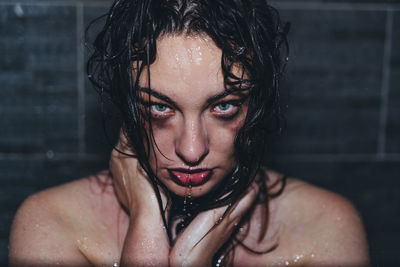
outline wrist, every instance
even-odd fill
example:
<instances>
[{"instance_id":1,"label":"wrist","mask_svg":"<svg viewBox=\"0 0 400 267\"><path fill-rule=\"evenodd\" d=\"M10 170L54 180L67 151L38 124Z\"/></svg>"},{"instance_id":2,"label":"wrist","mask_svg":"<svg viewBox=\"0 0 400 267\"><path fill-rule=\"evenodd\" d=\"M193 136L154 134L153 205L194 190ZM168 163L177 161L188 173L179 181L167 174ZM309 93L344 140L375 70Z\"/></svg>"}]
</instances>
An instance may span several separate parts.
<instances>
[{"instance_id":1,"label":"wrist","mask_svg":"<svg viewBox=\"0 0 400 267\"><path fill-rule=\"evenodd\" d=\"M153 226L157 226L158 225L162 227L164 226L163 217L164 216L163 211L161 211L157 201L154 202L156 203L150 204L149 203L143 204L143 203L139 205L137 204L133 205L132 204L130 209L129 210L131 224L136 224L141 222L145 225Z\"/></svg>"},{"instance_id":2,"label":"wrist","mask_svg":"<svg viewBox=\"0 0 400 267\"><path fill-rule=\"evenodd\" d=\"M155 194L151 195L147 195L146 198L141 197L139 200L139 198L135 198L135 200L130 202L129 209L128 209L132 217L141 217L150 218L153 220L156 218L162 218L165 209L166 215L168 218L168 211L167 204L168 200L164 197L162 195L162 199L161 208L159 202Z\"/></svg>"}]
</instances>

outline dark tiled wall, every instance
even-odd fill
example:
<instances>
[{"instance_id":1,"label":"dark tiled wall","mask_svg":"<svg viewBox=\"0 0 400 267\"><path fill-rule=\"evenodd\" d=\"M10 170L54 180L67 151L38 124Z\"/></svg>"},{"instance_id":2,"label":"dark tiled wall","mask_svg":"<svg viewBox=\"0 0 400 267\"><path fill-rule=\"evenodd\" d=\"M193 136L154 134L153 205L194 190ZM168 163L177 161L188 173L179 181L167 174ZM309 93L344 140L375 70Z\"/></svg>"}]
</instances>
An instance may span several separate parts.
<instances>
[{"instance_id":1,"label":"dark tiled wall","mask_svg":"<svg viewBox=\"0 0 400 267\"><path fill-rule=\"evenodd\" d=\"M389 66L388 71L390 74L388 83L389 93L388 103L387 132L387 139L386 148L389 153L399 153L400 149L400 138L398 134L400 133L400 85L400 26L400 11L392 12L391 15L393 19L392 31L391 56L389 59Z\"/></svg>"},{"instance_id":2,"label":"dark tiled wall","mask_svg":"<svg viewBox=\"0 0 400 267\"><path fill-rule=\"evenodd\" d=\"M266 162L271 167L343 194L353 201L363 216L368 234L374 266L400 265L397 255L400 250L400 184L398 179L400 174L400 90L400 7L395 0L381 1L301 1L276 0L274 4L279 9L284 20L291 21L290 46L291 52L284 92L288 128L281 137L271 137L270 152ZM83 31L88 21L105 11L109 1L71 0L57 1L24 1L20 4L9 1L0 1L0 121L1 125L0 136L0 265L6 264L9 227L16 209L25 197L39 190L86 175L107 167L109 148L103 133L97 96L84 77Z\"/></svg>"}]
</instances>

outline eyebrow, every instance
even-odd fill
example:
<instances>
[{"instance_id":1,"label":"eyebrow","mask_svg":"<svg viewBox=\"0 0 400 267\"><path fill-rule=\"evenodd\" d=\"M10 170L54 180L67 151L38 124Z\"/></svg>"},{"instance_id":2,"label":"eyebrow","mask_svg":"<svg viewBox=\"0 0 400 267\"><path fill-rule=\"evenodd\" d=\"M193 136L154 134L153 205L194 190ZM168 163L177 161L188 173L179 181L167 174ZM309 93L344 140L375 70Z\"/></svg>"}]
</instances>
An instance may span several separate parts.
<instances>
[{"instance_id":1,"label":"eyebrow","mask_svg":"<svg viewBox=\"0 0 400 267\"><path fill-rule=\"evenodd\" d=\"M207 105L209 105L227 96L237 92L244 92L249 90L249 88L242 88L234 87L226 90L216 95L209 97L206 101ZM168 103L176 108L179 106L171 99L167 96L150 88L140 87L139 90L149 94Z\"/></svg>"},{"instance_id":2,"label":"eyebrow","mask_svg":"<svg viewBox=\"0 0 400 267\"><path fill-rule=\"evenodd\" d=\"M166 102L175 107L177 107L177 104L171 99L167 96L154 90L150 88L147 88L139 87L139 91L142 91L151 95Z\"/></svg>"},{"instance_id":3,"label":"eyebrow","mask_svg":"<svg viewBox=\"0 0 400 267\"><path fill-rule=\"evenodd\" d=\"M242 92L250 90L246 88L242 88L234 87L232 88L226 89L226 90L218 94L207 99L207 104L209 105L227 96L237 92Z\"/></svg>"}]
</instances>

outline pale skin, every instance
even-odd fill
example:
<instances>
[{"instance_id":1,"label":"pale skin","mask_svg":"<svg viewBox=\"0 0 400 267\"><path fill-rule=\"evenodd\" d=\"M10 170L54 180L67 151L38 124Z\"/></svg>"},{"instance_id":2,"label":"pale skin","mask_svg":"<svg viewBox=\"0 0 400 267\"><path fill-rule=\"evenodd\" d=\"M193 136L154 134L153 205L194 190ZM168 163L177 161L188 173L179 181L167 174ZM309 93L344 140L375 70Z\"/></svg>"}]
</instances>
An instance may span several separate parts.
<instances>
[{"instance_id":1,"label":"pale skin","mask_svg":"<svg viewBox=\"0 0 400 267\"><path fill-rule=\"evenodd\" d=\"M135 158L125 156L114 150L111 155L110 170L37 193L23 203L16 215L11 232L9 257L11 266L112 266L116 263L120 266L211 266L212 257L230 236L235 227L254 201L259 186L252 185L227 215L212 231L205 235L225 211L224 207L200 213L171 244L164 227L154 188ZM204 195L217 185L235 166L233 141L236 133L242 124L247 111L246 95L236 93L216 99L224 90L220 64L221 50L206 36L163 36L158 41L156 61L150 66L151 80L151 90L172 100L173 104L153 96L150 101L156 103L150 108L155 119L153 127L155 141L165 157L156 149L150 153L149 159L153 170L161 182L172 192L181 196L187 195L187 188L170 179L167 168L209 168L213 170L212 177L205 183L191 188L193 198ZM235 247L234 266L369 266L367 242L360 217L351 203L339 195L316 187L296 179L289 178L282 194L256 206L250 217L250 230L243 241L248 247L263 251L276 244L274 251L259 255L250 253L240 246ZM279 180L283 175L269 170L264 170L269 178L267 186L272 194L280 185ZM261 228L263 205L268 205L270 211L267 231L261 241L257 242ZM117 148L129 153L134 153L125 144L122 134ZM167 194L161 190L163 205L168 215ZM147 77L144 73L140 79L141 88L147 88ZM277 181L279 186L271 188Z\"/></svg>"}]
</instances>

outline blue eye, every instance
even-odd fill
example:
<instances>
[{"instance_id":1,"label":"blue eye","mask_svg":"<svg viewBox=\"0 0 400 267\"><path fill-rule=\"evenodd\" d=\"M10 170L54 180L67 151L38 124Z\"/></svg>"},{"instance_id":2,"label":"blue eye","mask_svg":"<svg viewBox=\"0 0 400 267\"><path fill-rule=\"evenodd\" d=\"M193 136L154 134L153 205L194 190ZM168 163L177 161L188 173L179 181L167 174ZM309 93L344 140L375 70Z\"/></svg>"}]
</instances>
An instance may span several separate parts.
<instances>
[{"instance_id":1,"label":"blue eye","mask_svg":"<svg viewBox=\"0 0 400 267\"><path fill-rule=\"evenodd\" d=\"M214 105L211 111L217 118L224 120L229 120L235 118L239 113L241 109L242 104L243 104L241 100L237 100L233 100L219 103Z\"/></svg>"},{"instance_id":2,"label":"blue eye","mask_svg":"<svg viewBox=\"0 0 400 267\"><path fill-rule=\"evenodd\" d=\"M152 109L157 112L165 112L168 108L167 106L160 104L154 104L153 106L152 104Z\"/></svg>"},{"instance_id":3,"label":"blue eye","mask_svg":"<svg viewBox=\"0 0 400 267\"><path fill-rule=\"evenodd\" d=\"M233 105L229 103L221 103L215 106L221 111L228 111L233 108Z\"/></svg>"}]
</instances>

